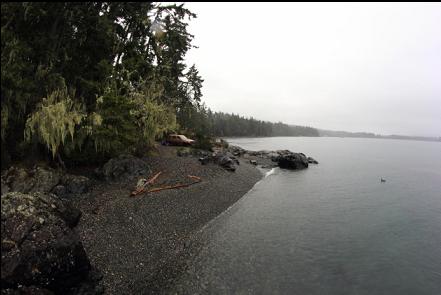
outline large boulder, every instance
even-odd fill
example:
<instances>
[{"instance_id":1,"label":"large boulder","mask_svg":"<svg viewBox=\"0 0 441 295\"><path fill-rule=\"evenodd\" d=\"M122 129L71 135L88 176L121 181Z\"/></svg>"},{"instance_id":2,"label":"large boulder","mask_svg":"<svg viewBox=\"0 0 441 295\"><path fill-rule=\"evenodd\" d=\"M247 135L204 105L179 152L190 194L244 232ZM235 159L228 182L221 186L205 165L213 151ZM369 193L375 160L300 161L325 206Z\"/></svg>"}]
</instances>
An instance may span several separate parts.
<instances>
[{"instance_id":1,"label":"large boulder","mask_svg":"<svg viewBox=\"0 0 441 295\"><path fill-rule=\"evenodd\" d=\"M268 158L273 162L277 162L279 158L280 155L276 152L271 152L268 154Z\"/></svg>"},{"instance_id":2,"label":"large boulder","mask_svg":"<svg viewBox=\"0 0 441 295\"><path fill-rule=\"evenodd\" d=\"M143 160L132 155L124 154L110 160L104 165L99 173L107 180L113 180L125 178L129 178L131 179L136 178L141 175L147 175L151 172L147 163Z\"/></svg>"},{"instance_id":3,"label":"large boulder","mask_svg":"<svg viewBox=\"0 0 441 295\"><path fill-rule=\"evenodd\" d=\"M230 171L234 172L235 171L237 167L235 166L240 164L239 160L234 156L229 153L220 151L216 152L214 152L210 155L205 155L199 158L199 160L203 166L211 162L218 165L227 170Z\"/></svg>"},{"instance_id":4,"label":"large boulder","mask_svg":"<svg viewBox=\"0 0 441 295\"><path fill-rule=\"evenodd\" d=\"M225 155L224 155L217 157L217 162L220 166L229 171L233 171L233 173L236 169L236 163L232 158Z\"/></svg>"},{"instance_id":5,"label":"large boulder","mask_svg":"<svg viewBox=\"0 0 441 295\"><path fill-rule=\"evenodd\" d=\"M10 191L9 187L3 179L2 177L1 182L1 195L2 195L9 192Z\"/></svg>"},{"instance_id":6,"label":"large boulder","mask_svg":"<svg viewBox=\"0 0 441 295\"><path fill-rule=\"evenodd\" d=\"M61 181L62 185L66 188L66 193L78 194L85 193L90 189L91 183L90 179L84 176L78 175L66 174L62 177Z\"/></svg>"},{"instance_id":7,"label":"large boulder","mask_svg":"<svg viewBox=\"0 0 441 295\"><path fill-rule=\"evenodd\" d=\"M5 191L13 191L25 193L40 192L49 193L60 181L62 174L62 172L51 168L35 167L31 169L27 169L12 166L1 176L2 180L2 186L6 184L7 188Z\"/></svg>"},{"instance_id":8,"label":"large boulder","mask_svg":"<svg viewBox=\"0 0 441 295\"><path fill-rule=\"evenodd\" d=\"M281 153L277 160L278 161L278 165L280 168L297 170L295 169L303 169L308 167L308 160L304 154L300 153L294 153L290 152L292 153Z\"/></svg>"},{"instance_id":9,"label":"large boulder","mask_svg":"<svg viewBox=\"0 0 441 295\"><path fill-rule=\"evenodd\" d=\"M231 146L231 144L228 148L228 151L234 155L235 156L241 156L247 152L246 150L238 146Z\"/></svg>"},{"instance_id":10,"label":"large boulder","mask_svg":"<svg viewBox=\"0 0 441 295\"><path fill-rule=\"evenodd\" d=\"M53 169L36 166L35 168L29 169L17 167L12 167L3 173L1 178L2 190L2 194L12 191L24 193L31 193L38 192L47 193L51 192L57 195L62 196L69 194L86 193L91 185L90 179L84 176L66 174L62 171Z\"/></svg>"},{"instance_id":11,"label":"large boulder","mask_svg":"<svg viewBox=\"0 0 441 295\"><path fill-rule=\"evenodd\" d=\"M49 290L55 293L62 294L83 280L88 274L91 265L77 233L72 228L79 222L80 212L51 194L37 193L24 194L17 192L10 192L1 196L1 279L2 289L12 289L19 290L20 286L26 286L43 290L40 294L46 294L44 290Z\"/></svg>"}]
</instances>

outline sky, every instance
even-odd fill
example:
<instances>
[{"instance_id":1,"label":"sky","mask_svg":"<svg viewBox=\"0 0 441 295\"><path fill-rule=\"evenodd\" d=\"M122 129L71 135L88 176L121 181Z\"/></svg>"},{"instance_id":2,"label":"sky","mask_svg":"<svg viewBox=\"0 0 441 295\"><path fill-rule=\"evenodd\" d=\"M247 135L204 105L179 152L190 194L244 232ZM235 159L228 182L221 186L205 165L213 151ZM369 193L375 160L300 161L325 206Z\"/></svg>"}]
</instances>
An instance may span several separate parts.
<instances>
[{"instance_id":1,"label":"sky","mask_svg":"<svg viewBox=\"0 0 441 295\"><path fill-rule=\"evenodd\" d=\"M391 134L433 136L441 136L441 3L222 3L186 3L185 7L197 14L197 18L191 20L188 29L195 36L193 42L198 48L191 49L187 55L187 64L196 64L203 79L203 100L211 110L238 114L263 120L335 130L372 132L378 134Z\"/></svg>"}]
</instances>

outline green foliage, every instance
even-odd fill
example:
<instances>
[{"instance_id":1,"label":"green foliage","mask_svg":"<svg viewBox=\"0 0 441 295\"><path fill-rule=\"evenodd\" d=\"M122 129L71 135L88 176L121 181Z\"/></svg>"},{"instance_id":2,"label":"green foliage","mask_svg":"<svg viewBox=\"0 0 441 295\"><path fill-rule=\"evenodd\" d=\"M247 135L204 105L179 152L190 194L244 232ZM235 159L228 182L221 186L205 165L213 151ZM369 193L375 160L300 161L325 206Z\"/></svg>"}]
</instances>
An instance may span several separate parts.
<instances>
[{"instance_id":1,"label":"green foliage","mask_svg":"<svg viewBox=\"0 0 441 295\"><path fill-rule=\"evenodd\" d=\"M80 104L74 102L66 89L53 91L47 98L43 98L43 101L37 105L37 109L26 122L25 139L29 142L35 135L40 142L46 145L51 152L54 158L61 145L66 144L66 138L69 134L71 142L73 142L76 127L80 125L85 116L84 109Z\"/></svg>"},{"instance_id":2,"label":"green foliage","mask_svg":"<svg viewBox=\"0 0 441 295\"><path fill-rule=\"evenodd\" d=\"M131 101L135 107L131 112L131 114L135 120L138 130L142 132L142 136L139 137L144 144L151 145L154 141L154 140L166 133L176 130L177 128L176 118L174 110L170 107L150 99L147 95L137 92L130 95Z\"/></svg>"},{"instance_id":3,"label":"green foliage","mask_svg":"<svg viewBox=\"0 0 441 295\"><path fill-rule=\"evenodd\" d=\"M185 55L192 46L193 36L187 32L187 21L196 16L181 5L145 2L23 2L19 3L1 2L1 108L2 122L1 133L2 147L18 161L23 153L17 152L24 147L32 147L31 138L43 144L54 156L58 153L69 160L82 159L86 153L89 157L108 156L148 145L164 133L178 128L177 118L182 110L196 107L200 103L202 82L195 66L188 68L184 62ZM75 89L75 95L69 94L63 89ZM185 129L186 122L180 119L179 125Z\"/></svg>"},{"instance_id":4,"label":"green foliage","mask_svg":"<svg viewBox=\"0 0 441 295\"><path fill-rule=\"evenodd\" d=\"M196 141L195 142L193 146L196 148L211 151L213 147L213 145L212 139L210 136L201 134L197 134L195 138Z\"/></svg>"},{"instance_id":5,"label":"green foliage","mask_svg":"<svg viewBox=\"0 0 441 295\"><path fill-rule=\"evenodd\" d=\"M124 152L135 152L136 149L146 147L152 144L154 140L166 132L176 129L176 121L174 111L165 105L157 103L141 93L136 92L125 95L119 94L114 90L108 92L103 96L98 99L98 104L97 113L101 121L89 130L90 140L94 142L94 145L97 152L103 152L111 156Z\"/></svg>"},{"instance_id":6,"label":"green foliage","mask_svg":"<svg viewBox=\"0 0 441 295\"><path fill-rule=\"evenodd\" d=\"M137 127L134 122L130 112L136 107L127 98L126 96L119 95L113 91L111 91L104 94L104 96L100 97L97 109L97 112L102 119L101 124L95 127L87 130L90 136L90 140L94 143L95 150L98 152L103 152L111 156L123 152L128 151L134 146L137 141L138 133Z\"/></svg>"}]
</instances>

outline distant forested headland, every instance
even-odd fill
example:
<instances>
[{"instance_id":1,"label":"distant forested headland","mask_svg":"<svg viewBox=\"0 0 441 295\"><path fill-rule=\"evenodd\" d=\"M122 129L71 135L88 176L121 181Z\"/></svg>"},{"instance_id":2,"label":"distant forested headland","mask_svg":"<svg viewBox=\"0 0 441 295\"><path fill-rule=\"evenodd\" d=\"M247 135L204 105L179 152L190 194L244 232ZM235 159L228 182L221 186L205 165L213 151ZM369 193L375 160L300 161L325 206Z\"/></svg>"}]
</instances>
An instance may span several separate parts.
<instances>
[{"instance_id":1,"label":"distant forested headland","mask_svg":"<svg viewBox=\"0 0 441 295\"><path fill-rule=\"evenodd\" d=\"M276 123L258 120L253 118L246 118L242 116L234 114L228 114L220 112L214 112L209 111L207 115L208 121L212 134L216 136L235 137L248 136L252 137L271 136L319 136L318 130L311 127L288 125L280 122Z\"/></svg>"},{"instance_id":2,"label":"distant forested headland","mask_svg":"<svg viewBox=\"0 0 441 295\"><path fill-rule=\"evenodd\" d=\"M367 138L390 139L412 140L427 141L436 141L441 142L441 137L433 137L415 136L393 135L383 135L366 132L356 132L338 131L318 129L319 136L336 137L346 137L363 138Z\"/></svg>"}]
</instances>

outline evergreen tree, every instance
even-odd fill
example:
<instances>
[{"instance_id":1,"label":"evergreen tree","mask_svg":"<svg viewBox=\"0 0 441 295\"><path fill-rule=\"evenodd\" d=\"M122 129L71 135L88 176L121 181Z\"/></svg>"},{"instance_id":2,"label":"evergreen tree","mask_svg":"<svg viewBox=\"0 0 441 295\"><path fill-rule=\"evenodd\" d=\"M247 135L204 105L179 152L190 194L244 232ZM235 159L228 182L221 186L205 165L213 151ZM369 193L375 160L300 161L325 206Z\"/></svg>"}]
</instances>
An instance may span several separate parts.
<instances>
[{"instance_id":1,"label":"evergreen tree","mask_svg":"<svg viewBox=\"0 0 441 295\"><path fill-rule=\"evenodd\" d=\"M177 129L176 117L181 128L188 128L185 114L193 112L200 107L202 80L195 66L187 68L183 59L190 48L193 37L187 30L187 22L196 16L181 5L171 5L147 2L83 2L77 3L27 2L17 3L7 2L1 4L1 63L1 105L2 123L1 128L2 162L10 156L14 160L22 159L30 149L39 152L46 150L51 155L73 158L85 153L91 157L102 155L108 156L125 151L130 147L149 144L164 132ZM62 118L53 115L55 110L62 110L67 114ZM81 106L80 110L72 106Z\"/></svg>"}]
</instances>

